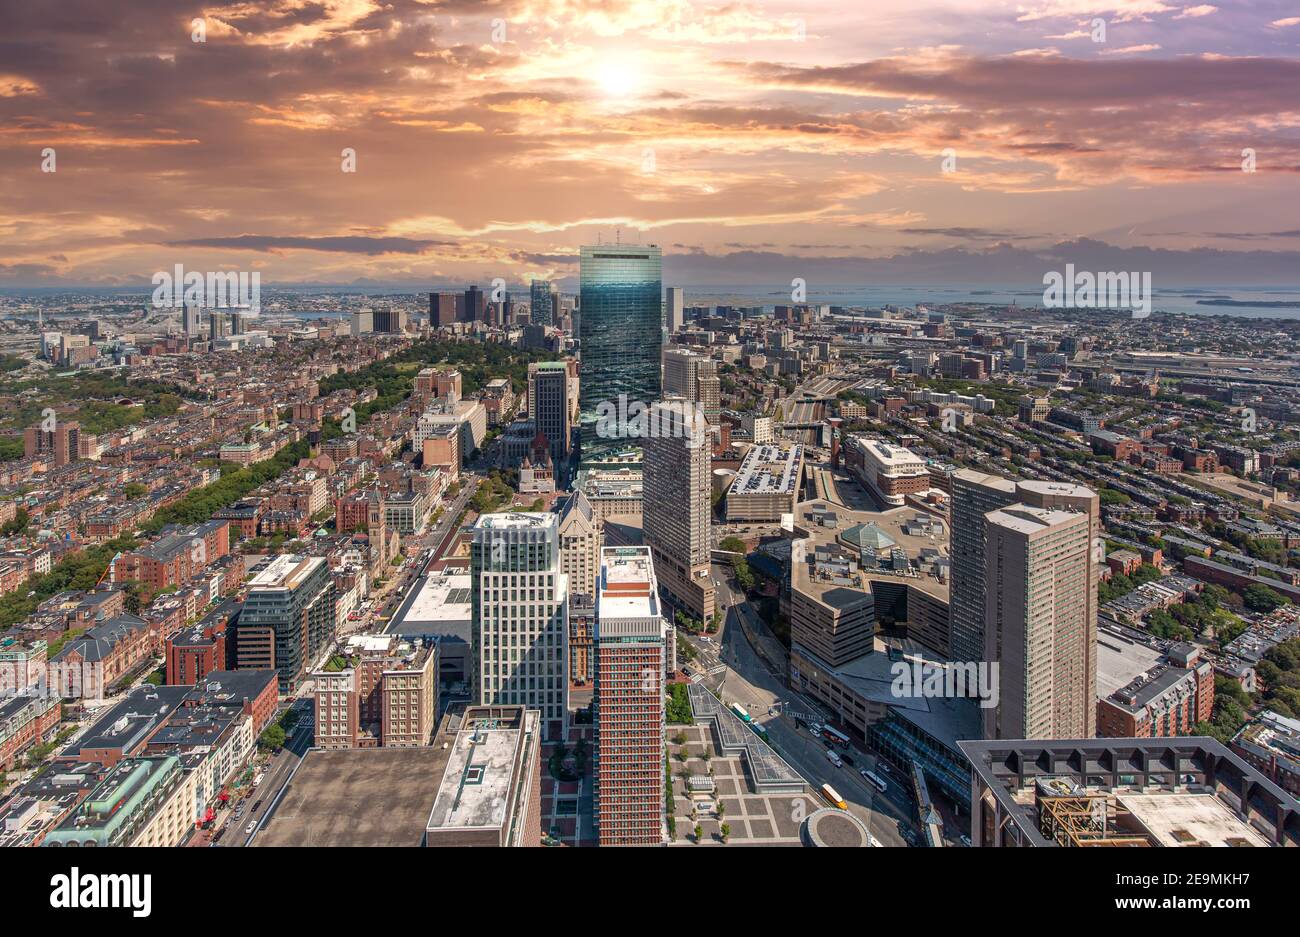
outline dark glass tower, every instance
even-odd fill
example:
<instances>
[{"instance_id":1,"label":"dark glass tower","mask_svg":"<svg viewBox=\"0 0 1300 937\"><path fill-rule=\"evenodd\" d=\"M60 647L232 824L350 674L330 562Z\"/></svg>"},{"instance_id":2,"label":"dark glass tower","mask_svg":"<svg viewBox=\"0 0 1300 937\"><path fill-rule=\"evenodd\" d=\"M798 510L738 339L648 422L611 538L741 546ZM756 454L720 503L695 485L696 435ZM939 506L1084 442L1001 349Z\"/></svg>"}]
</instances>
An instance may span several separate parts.
<instances>
[{"instance_id":1,"label":"dark glass tower","mask_svg":"<svg viewBox=\"0 0 1300 937\"><path fill-rule=\"evenodd\" d=\"M537 325L555 325L555 317L552 305L551 285L549 281L541 280L532 280L530 287L530 323Z\"/></svg>"},{"instance_id":2,"label":"dark glass tower","mask_svg":"<svg viewBox=\"0 0 1300 937\"><path fill-rule=\"evenodd\" d=\"M625 395L628 406L638 401L647 408L660 396L662 253L658 246L601 245L581 247L580 274L580 440L582 461L590 461L612 451L636 444L636 440L598 437L596 432L597 408L604 402L619 408L620 395Z\"/></svg>"}]
</instances>

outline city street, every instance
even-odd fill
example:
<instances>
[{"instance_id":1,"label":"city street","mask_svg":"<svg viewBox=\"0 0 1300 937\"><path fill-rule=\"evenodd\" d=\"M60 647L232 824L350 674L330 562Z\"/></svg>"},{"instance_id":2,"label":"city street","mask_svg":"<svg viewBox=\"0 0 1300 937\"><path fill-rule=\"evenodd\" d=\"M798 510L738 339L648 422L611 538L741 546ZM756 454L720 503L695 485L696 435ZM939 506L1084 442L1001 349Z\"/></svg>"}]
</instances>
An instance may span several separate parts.
<instances>
[{"instance_id":1,"label":"city street","mask_svg":"<svg viewBox=\"0 0 1300 937\"><path fill-rule=\"evenodd\" d=\"M843 796L851 811L866 823L873 836L885 846L907 845L899 825L911 827L912 808L905 788L883 769L876 769L877 757L852 747L848 753L855 764L836 768L826 755L827 744L795 726L795 719L811 716L824 721L825 711L805 696L791 692L783 675L775 673L753 648L737 618L744 614L748 627L754 630L765 628L748 602L721 575L715 575L719 601L727 603L728 611L719 634L709 636L710 640L690 639L699 656L691 669L705 675L702 682L719 692L724 703L739 702L768 733L771 745L786 761L807 779L814 794L828 782ZM858 772L863 767L885 778L889 790L883 795Z\"/></svg>"}]
</instances>

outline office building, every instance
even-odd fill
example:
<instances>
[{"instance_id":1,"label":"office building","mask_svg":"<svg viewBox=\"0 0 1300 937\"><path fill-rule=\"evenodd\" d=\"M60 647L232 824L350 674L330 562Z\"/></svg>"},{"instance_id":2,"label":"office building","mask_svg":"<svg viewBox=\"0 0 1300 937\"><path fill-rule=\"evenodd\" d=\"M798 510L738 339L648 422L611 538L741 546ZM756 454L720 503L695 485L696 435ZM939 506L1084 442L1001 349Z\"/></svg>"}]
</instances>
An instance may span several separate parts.
<instances>
[{"instance_id":1,"label":"office building","mask_svg":"<svg viewBox=\"0 0 1300 937\"><path fill-rule=\"evenodd\" d=\"M444 292L436 293L430 292L429 297L429 319L431 328L438 328L450 326L461 319L459 311L464 303L462 294Z\"/></svg>"},{"instance_id":2,"label":"office building","mask_svg":"<svg viewBox=\"0 0 1300 937\"><path fill-rule=\"evenodd\" d=\"M407 316L405 309L386 306L373 310L373 330L378 333L387 333L400 334L406 332Z\"/></svg>"},{"instance_id":3,"label":"office building","mask_svg":"<svg viewBox=\"0 0 1300 937\"><path fill-rule=\"evenodd\" d=\"M1300 817L1294 798L1219 742L1205 737L1163 738L958 741L970 764L971 842L975 847L1294 847L1300 845Z\"/></svg>"},{"instance_id":4,"label":"office building","mask_svg":"<svg viewBox=\"0 0 1300 937\"><path fill-rule=\"evenodd\" d=\"M680 287L668 287L666 291L665 310L665 327L670 335L680 329L684 323L684 290Z\"/></svg>"},{"instance_id":5,"label":"office building","mask_svg":"<svg viewBox=\"0 0 1300 937\"><path fill-rule=\"evenodd\" d=\"M594 791L599 845L659 845L664 840L664 684L667 624L662 615L651 554L646 547L603 548L596 609L595 676L596 777Z\"/></svg>"},{"instance_id":6,"label":"office building","mask_svg":"<svg viewBox=\"0 0 1300 937\"><path fill-rule=\"evenodd\" d=\"M571 432L569 392L569 379L567 365L562 361L530 363L528 371L528 398L529 416L538 431L544 434L548 443L552 458L557 466L563 466L569 459Z\"/></svg>"},{"instance_id":7,"label":"office building","mask_svg":"<svg viewBox=\"0 0 1300 937\"><path fill-rule=\"evenodd\" d=\"M561 568L558 514L514 512L482 515L474 524L471 551L472 652L475 663L471 696L481 705L517 705L540 711L547 740L564 738L568 691L567 663L568 609L568 581Z\"/></svg>"},{"instance_id":8,"label":"office building","mask_svg":"<svg viewBox=\"0 0 1300 937\"><path fill-rule=\"evenodd\" d=\"M711 459L707 439L708 428L700 412L689 402L679 397L653 403L649 415L649 433L644 440L644 469L643 528L645 544L652 549L658 582L672 605L703 622L711 621L715 608L715 590L710 569L711 499Z\"/></svg>"},{"instance_id":9,"label":"office building","mask_svg":"<svg viewBox=\"0 0 1300 937\"><path fill-rule=\"evenodd\" d=\"M281 692L290 692L307 667L327 649L334 635L335 615L335 592L327 561L323 558L288 554L277 556L248 582L248 591L236 630L235 655L237 669L276 669Z\"/></svg>"},{"instance_id":10,"label":"office building","mask_svg":"<svg viewBox=\"0 0 1300 937\"><path fill-rule=\"evenodd\" d=\"M1096 630L1087 624L1091 530L1088 515L1078 512L1015 504L986 514L985 618L985 660L1000 664L1000 692L997 706L984 710L985 738L1077 738L1090 736L1095 728L1095 680L1089 684L1088 663L1096 653L1087 644Z\"/></svg>"},{"instance_id":11,"label":"office building","mask_svg":"<svg viewBox=\"0 0 1300 937\"><path fill-rule=\"evenodd\" d=\"M468 707L457 731L439 735L438 742L446 741L448 755L426 825L423 844L429 847L533 847L541 844L542 832L540 714L521 706Z\"/></svg>"},{"instance_id":12,"label":"office building","mask_svg":"<svg viewBox=\"0 0 1300 937\"><path fill-rule=\"evenodd\" d=\"M597 432L598 407L618 407L620 398L646 405L660 397L661 305L661 249L655 246L601 245L581 248L580 267L580 326L581 370L580 393L581 450L584 462L624 447L624 439L600 437Z\"/></svg>"},{"instance_id":13,"label":"office building","mask_svg":"<svg viewBox=\"0 0 1300 937\"><path fill-rule=\"evenodd\" d=\"M350 332L352 337L357 337L364 334L368 334L374 332L374 313L369 307L359 310L354 310L351 315Z\"/></svg>"},{"instance_id":14,"label":"office building","mask_svg":"<svg viewBox=\"0 0 1300 937\"><path fill-rule=\"evenodd\" d=\"M924 492L931 486L930 477L925 461L907 449L882 440L850 435L844 447L846 467L859 482L873 493L886 510L903 505L907 495Z\"/></svg>"},{"instance_id":15,"label":"office building","mask_svg":"<svg viewBox=\"0 0 1300 937\"><path fill-rule=\"evenodd\" d=\"M568 497L559 510L559 531L562 571L568 578L570 594L596 595L596 583L599 573L600 551L602 540L600 524L586 495L579 491Z\"/></svg>"},{"instance_id":16,"label":"office building","mask_svg":"<svg viewBox=\"0 0 1300 937\"><path fill-rule=\"evenodd\" d=\"M663 351L663 397L673 396L682 397L694 403L702 409L710 424L717 424L721 410L720 385L715 362L712 358L686 349L673 348Z\"/></svg>"},{"instance_id":17,"label":"office building","mask_svg":"<svg viewBox=\"0 0 1300 937\"><path fill-rule=\"evenodd\" d=\"M552 305L552 299L551 282L543 280L532 280L530 286L530 322L534 325L552 326L556 324L556 312Z\"/></svg>"},{"instance_id":18,"label":"office building","mask_svg":"<svg viewBox=\"0 0 1300 937\"><path fill-rule=\"evenodd\" d=\"M462 313L465 321L474 322L486 320L486 296L477 285L471 285L465 291L463 297L463 308Z\"/></svg>"}]
</instances>

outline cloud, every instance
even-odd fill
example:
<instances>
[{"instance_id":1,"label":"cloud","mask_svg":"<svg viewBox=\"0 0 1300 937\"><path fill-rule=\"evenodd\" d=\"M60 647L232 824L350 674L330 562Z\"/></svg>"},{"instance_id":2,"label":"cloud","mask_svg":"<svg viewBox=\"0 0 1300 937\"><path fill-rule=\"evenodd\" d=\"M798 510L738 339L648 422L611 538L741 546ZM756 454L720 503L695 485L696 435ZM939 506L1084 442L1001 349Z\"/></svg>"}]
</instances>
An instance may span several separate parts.
<instances>
[{"instance_id":1,"label":"cloud","mask_svg":"<svg viewBox=\"0 0 1300 937\"><path fill-rule=\"evenodd\" d=\"M382 254L422 254L441 246L454 246L454 242L391 237L330 236L321 237L240 235L231 237L199 238L166 242L170 247L208 247L270 252L289 250L304 250L362 254L374 256Z\"/></svg>"}]
</instances>

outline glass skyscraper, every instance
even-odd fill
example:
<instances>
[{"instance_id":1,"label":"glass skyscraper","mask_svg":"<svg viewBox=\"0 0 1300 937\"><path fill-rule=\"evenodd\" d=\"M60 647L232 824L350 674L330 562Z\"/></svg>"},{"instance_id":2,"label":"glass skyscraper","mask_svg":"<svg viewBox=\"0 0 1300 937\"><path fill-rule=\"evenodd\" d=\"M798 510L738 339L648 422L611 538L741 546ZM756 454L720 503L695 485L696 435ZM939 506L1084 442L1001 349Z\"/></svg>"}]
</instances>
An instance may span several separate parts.
<instances>
[{"instance_id":1,"label":"glass skyscraper","mask_svg":"<svg viewBox=\"0 0 1300 937\"><path fill-rule=\"evenodd\" d=\"M543 280L532 280L530 286L530 323L536 325L555 325L555 312L552 307L551 282Z\"/></svg>"},{"instance_id":2,"label":"glass skyscraper","mask_svg":"<svg viewBox=\"0 0 1300 937\"><path fill-rule=\"evenodd\" d=\"M583 461L635 444L635 440L598 437L596 431L597 409L603 401L618 408L620 395L625 395L628 405L638 401L648 408L660 395L662 252L657 246L602 245L581 247L580 272L580 429L581 451Z\"/></svg>"}]
</instances>

